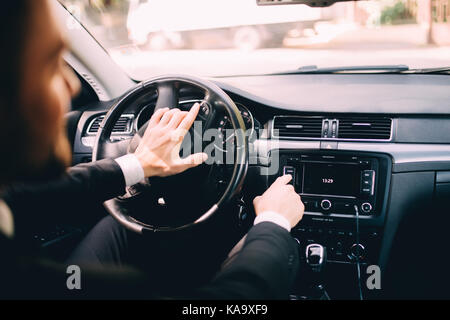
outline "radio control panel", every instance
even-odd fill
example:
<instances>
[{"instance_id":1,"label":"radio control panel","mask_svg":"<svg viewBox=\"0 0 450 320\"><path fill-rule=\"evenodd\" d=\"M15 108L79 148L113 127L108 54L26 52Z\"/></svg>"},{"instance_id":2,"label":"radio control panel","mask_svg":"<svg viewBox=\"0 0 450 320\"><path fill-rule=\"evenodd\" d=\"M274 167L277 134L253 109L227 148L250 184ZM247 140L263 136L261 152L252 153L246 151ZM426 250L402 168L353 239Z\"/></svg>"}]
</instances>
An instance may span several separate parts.
<instances>
[{"instance_id":1,"label":"radio control panel","mask_svg":"<svg viewBox=\"0 0 450 320\"><path fill-rule=\"evenodd\" d=\"M307 259L308 246L321 246L326 251L327 261L327 271L332 270L340 278L345 278L344 274L348 274L348 280L354 277L355 263L369 264L378 264L380 255L388 206L389 192L389 187L392 175L392 159L388 154L359 151L329 150L302 150L281 149L270 151L270 165L279 160L277 173L268 175L267 185L271 184L278 176L289 174L294 178L290 182L300 196L305 206L305 211L302 219L291 231L291 235L297 241L300 257L305 257L300 266L300 273L309 270L310 266ZM300 277L296 284L295 292L303 292L310 284L308 280ZM323 283L328 286L328 279Z\"/></svg>"},{"instance_id":2,"label":"radio control panel","mask_svg":"<svg viewBox=\"0 0 450 320\"><path fill-rule=\"evenodd\" d=\"M291 174L293 178L290 183L295 187L296 192L300 194L305 205L305 211L325 215L348 215L375 216L380 213L380 204L377 197L382 196L378 190L380 177L384 174L380 170L380 158L363 155L322 153L292 152L280 152L280 168L279 175Z\"/></svg>"}]
</instances>

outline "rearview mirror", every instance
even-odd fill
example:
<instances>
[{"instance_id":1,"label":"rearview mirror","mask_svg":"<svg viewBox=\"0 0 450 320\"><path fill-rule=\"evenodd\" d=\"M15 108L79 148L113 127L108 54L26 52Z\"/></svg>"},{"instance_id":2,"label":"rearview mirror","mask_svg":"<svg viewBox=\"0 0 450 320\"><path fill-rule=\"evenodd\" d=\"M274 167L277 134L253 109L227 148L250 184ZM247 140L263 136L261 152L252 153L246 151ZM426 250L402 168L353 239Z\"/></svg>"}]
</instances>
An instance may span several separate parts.
<instances>
[{"instance_id":1,"label":"rearview mirror","mask_svg":"<svg viewBox=\"0 0 450 320\"><path fill-rule=\"evenodd\" d=\"M256 0L257 4L260 5L275 5L304 4L313 7L326 7L331 5L335 3L335 2L354 1L352 0Z\"/></svg>"}]
</instances>

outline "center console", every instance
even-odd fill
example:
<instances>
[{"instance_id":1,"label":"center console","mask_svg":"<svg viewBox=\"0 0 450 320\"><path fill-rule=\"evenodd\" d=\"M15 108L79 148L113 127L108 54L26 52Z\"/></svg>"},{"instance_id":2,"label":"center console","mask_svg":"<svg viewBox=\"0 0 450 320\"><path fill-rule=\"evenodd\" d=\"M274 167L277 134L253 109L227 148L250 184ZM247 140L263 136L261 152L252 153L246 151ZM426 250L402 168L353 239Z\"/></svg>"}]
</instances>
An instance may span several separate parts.
<instances>
[{"instance_id":1,"label":"center console","mask_svg":"<svg viewBox=\"0 0 450 320\"><path fill-rule=\"evenodd\" d=\"M365 265L377 264L379 256L386 212L392 163L389 156L377 153L334 151L304 151L290 150L272 150L270 157L277 157L279 164L278 174L269 178L269 185L280 175L289 174L293 176L291 183L296 191L300 195L305 206L305 213L301 222L292 229L292 234L299 244L300 257L304 258L308 246L312 244L319 244L327 250L327 265L335 266L339 271L330 275L335 283L339 283L337 292L342 293L342 285L350 290L349 279L355 284L354 272L355 268L351 266L357 261ZM349 265L347 269L348 277L342 276L346 273L345 265ZM347 297L354 298L350 293Z\"/></svg>"},{"instance_id":2,"label":"center console","mask_svg":"<svg viewBox=\"0 0 450 320\"><path fill-rule=\"evenodd\" d=\"M323 214L333 213L349 215L355 215L357 209L361 215L376 215L379 210L376 202L378 190L377 179L380 173L379 159L371 157L348 155L300 154L288 154L281 156L282 174L291 174L293 178L292 182L297 192L301 195L307 211L325 213Z\"/></svg>"}]
</instances>

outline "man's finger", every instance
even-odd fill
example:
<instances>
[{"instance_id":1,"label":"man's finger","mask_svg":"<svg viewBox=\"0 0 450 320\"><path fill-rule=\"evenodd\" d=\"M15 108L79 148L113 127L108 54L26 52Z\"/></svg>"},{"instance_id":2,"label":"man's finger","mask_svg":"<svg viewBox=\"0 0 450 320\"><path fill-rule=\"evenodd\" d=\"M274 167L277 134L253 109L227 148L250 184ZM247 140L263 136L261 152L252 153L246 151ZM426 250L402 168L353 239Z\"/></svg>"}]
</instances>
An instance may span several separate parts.
<instances>
[{"instance_id":1,"label":"man's finger","mask_svg":"<svg viewBox=\"0 0 450 320\"><path fill-rule=\"evenodd\" d=\"M188 115L188 112L184 111L182 111L175 114L170 121L167 126L169 128L174 129L178 127L183 119Z\"/></svg>"},{"instance_id":2,"label":"man's finger","mask_svg":"<svg viewBox=\"0 0 450 320\"><path fill-rule=\"evenodd\" d=\"M271 185L274 186L280 186L288 184L292 179L292 177L289 173L288 175L285 175L281 176L275 180L275 182Z\"/></svg>"},{"instance_id":3,"label":"man's finger","mask_svg":"<svg viewBox=\"0 0 450 320\"><path fill-rule=\"evenodd\" d=\"M254 198L253 203L254 204L256 204L261 198L261 196L258 196Z\"/></svg>"},{"instance_id":4,"label":"man's finger","mask_svg":"<svg viewBox=\"0 0 450 320\"><path fill-rule=\"evenodd\" d=\"M185 167L184 171L185 170L199 165L206 161L208 157L206 153L198 153L191 155L183 159L181 159L181 165Z\"/></svg>"},{"instance_id":5,"label":"man's finger","mask_svg":"<svg viewBox=\"0 0 450 320\"><path fill-rule=\"evenodd\" d=\"M165 113L161 119L159 124L162 126L166 126L170 121L174 115L181 111L178 109L171 109L171 110Z\"/></svg>"},{"instance_id":6,"label":"man's finger","mask_svg":"<svg viewBox=\"0 0 450 320\"><path fill-rule=\"evenodd\" d=\"M184 138L188 131L187 131L183 129L177 128L171 132L171 140L173 141L181 144Z\"/></svg>"},{"instance_id":7,"label":"man's finger","mask_svg":"<svg viewBox=\"0 0 450 320\"><path fill-rule=\"evenodd\" d=\"M167 108L161 108L163 109L158 109L152 116L149 122L148 128L151 128L157 125L160 121L163 115L171 109Z\"/></svg>"},{"instance_id":8,"label":"man's finger","mask_svg":"<svg viewBox=\"0 0 450 320\"><path fill-rule=\"evenodd\" d=\"M200 109L200 105L199 103L195 103L193 107L191 109L188 114L183 120L179 126L179 128L183 129L188 130L190 129L196 118Z\"/></svg>"}]
</instances>

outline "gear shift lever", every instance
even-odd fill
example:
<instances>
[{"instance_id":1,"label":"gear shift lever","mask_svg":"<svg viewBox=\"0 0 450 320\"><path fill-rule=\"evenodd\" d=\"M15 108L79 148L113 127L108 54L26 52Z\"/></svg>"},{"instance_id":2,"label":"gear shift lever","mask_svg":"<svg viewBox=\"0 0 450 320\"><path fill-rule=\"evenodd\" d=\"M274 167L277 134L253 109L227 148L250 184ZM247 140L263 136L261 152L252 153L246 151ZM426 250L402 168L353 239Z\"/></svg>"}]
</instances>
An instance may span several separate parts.
<instances>
[{"instance_id":1,"label":"gear shift lever","mask_svg":"<svg viewBox=\"0 0 450 320\"><path fill-rule=\"evenodd\" d=\"M322 270L326 263L327 256L326 252L326 248L319 244L309 244L306 248L306 262L312 272L311 283L311 295L312 299L325 300L330 300L330 299L324 287L321 283L321 274Z\"/></svg>"},{"instance_id":2,"label":"gear shift lever","mask_svg":"<svg viewBox=\"0 0 450 320\"><path fill-rule=\"evenodd\" d=\"M313 272L318 273L320 273L326 261L326 251L324 247L322 245L318 244L311 244L306 247L306 261L309 266Z\"/></svg>"}]
</instances>

